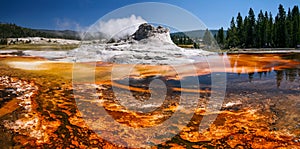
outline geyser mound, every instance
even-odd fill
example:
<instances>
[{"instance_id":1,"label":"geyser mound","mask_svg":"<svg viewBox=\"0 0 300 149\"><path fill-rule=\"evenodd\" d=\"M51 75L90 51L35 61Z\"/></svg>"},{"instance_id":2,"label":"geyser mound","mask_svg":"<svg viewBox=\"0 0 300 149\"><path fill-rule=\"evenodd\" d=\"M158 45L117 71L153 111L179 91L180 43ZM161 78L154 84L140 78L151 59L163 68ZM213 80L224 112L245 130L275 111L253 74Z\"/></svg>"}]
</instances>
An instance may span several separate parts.
<instances>
[{"instance_id":1,"label":"geyser mound","mask_svg":"<svg viewBox=\"0 0 300 149\"><path fill-rule=\"evenodd\" d=\"M204 51L200 49L187 49L181 48L172 42L170 35L169 29L161 26L155 27L149 24L145 23L141 24L136 32L127 38L112 42L106 43L93 43L84 41L81 47L69 52L66 59L71 60L82 62L102 61L123 64L148 64L155 65L182 64L191 63L195 61L194 57L212 54L212 52Z\"/></svg>"}]
</instances>

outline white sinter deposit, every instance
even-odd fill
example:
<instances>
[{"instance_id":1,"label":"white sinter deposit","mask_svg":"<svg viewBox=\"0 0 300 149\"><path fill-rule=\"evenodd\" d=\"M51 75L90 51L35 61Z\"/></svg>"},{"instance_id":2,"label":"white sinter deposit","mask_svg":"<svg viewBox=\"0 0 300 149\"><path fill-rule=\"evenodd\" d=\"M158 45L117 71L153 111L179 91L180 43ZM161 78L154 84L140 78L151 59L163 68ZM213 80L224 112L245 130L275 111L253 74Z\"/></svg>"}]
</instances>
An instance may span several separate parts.
<instances>
[{"instance_id":1,"label":"white sinter deposit","mask_svg":"<svg viewBox=\"0 0 300 149\"><path fill-rule=\"evenodd\" d=\"M8 38L7 41L8 44L25 44L23 43L30 44L48 44L52 45L50 44L61 45L65 45L80 44L80 41L76 40L64 39L52 38L36 37L28 37L24 38Z\"/></svg>"},{"instance_id":2,"label":"white sinter deposit","mask_svg":"<svg viewBox=\"0 0 300 149\"><path fill-rule=\"evenodd\" d=\"M126 39L120 40L114 43L96 44L83 44L78 48L68 52L66 57L59 60L64 61L89 62L94 61L102 61L115 63L130 64L183 64L195 62L195 57L200 56L208 55L214 53L198 49L185 49L179 47L173 43L170 37L169 29L164 28L160 26L156 28L149 24L145 23L140 25L137 31L131 36Z\"/></svg>"}]
</instances>

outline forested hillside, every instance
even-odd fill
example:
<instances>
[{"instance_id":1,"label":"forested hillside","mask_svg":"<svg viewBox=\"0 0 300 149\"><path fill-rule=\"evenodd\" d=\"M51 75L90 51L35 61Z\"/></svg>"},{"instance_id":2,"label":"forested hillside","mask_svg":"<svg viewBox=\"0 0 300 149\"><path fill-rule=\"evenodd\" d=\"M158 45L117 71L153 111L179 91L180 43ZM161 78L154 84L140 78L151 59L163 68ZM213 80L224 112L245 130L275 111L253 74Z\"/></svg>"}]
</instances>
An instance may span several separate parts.
<instances>
[{"instance_id":1,"label":"forested hillside","mask_svg":"<svg viewBox=\"0 0 300 149\"><path fill-rule=\"evenodd\" d=\"M31 37L37 37L54 38L73 39L80 39L77 32L73 31L66 30L64 31L46 30L42 30L32 29L21 27L14 24L12 24L0 23L0 39L2 44L6 44L6 38L12 38Z\"/></svg>"},{"instance_id":2,"label":"forested hillside","mask_svg":"<svg viewBox=\"0 0 300 149\"><path fill-rule=\"evenodd\" d=\"M294 6L292 9L288 8L287 11L284 9L283 5L279 5L278 12L274 18L271 12L265 11L264 13L261 9L259 13L256 18L253 8L250 8L247 16L243 17L239 12L236 18L233 17L231 21L230 26L227 31L227 35L224 34L224 29L222 28L219 30L216 36L216 39L220 46L224 48L292 48L296 47L300 45L300 17L299 10L298 6Z\"/></svg>"}]
</instances>

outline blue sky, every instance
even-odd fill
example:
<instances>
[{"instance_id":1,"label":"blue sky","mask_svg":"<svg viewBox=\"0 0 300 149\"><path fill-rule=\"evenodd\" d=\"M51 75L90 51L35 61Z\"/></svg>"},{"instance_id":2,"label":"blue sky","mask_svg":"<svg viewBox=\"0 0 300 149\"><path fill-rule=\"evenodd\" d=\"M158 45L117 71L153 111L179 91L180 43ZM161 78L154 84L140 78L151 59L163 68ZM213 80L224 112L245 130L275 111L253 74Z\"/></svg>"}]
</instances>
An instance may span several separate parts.
<instances>
[{"instance_id":1,"label":"blue sky","mask_svg":"<svg viewBox=\"0 0 300 149\"><path fill-rule=\"evenodd\" d=\"M107 1L101 0L2 0L0 7L0 22L11 23L26 27L44 29L60 29L58 30L70 29L74 30L90 26L103 16L108 13L118 8L131 4L142 2L150 2L142 0L141 1L133 0L111 0ZM218 29L221 27L228 28L232 16L236 17L237 13L241 12L242 16L246 16L250 7L254 9L256 17L259 10L267 11L271 11L274 17L276 15L279 4L283 4L283 5L287 12L288 7L292 8L295 4L299 6L299 0L228 0L230 1L222 0L166 0L162 1L154 0L153 2L160 2L175 5L187 10L201 19L208 28L213 29Z\"/></svg>"}]
</instances>

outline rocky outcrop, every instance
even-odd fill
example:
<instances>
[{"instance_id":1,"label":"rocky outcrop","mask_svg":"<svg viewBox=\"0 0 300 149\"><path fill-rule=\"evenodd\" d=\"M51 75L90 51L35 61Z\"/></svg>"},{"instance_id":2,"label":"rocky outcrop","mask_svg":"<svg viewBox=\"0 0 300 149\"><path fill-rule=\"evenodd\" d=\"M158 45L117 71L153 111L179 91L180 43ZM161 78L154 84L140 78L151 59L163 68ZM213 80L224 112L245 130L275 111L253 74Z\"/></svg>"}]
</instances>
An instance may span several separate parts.
<instances>
[{"instance_id":1,"label":"rocky outcrop","mask_svg":"<svg viewBox=\"0 0 300 149\"><path fill-rule=\"evenodd\" d=\"M157 34L169 34L169 29L167 28L165 28L161 26L159 26L156 28L153 26L149 24L145 23L143 24L141 24L138 29L133 35L133 39L138 40L138 41L144 39L151 37L153 37Z\"/></svg>"}]
</instances>

